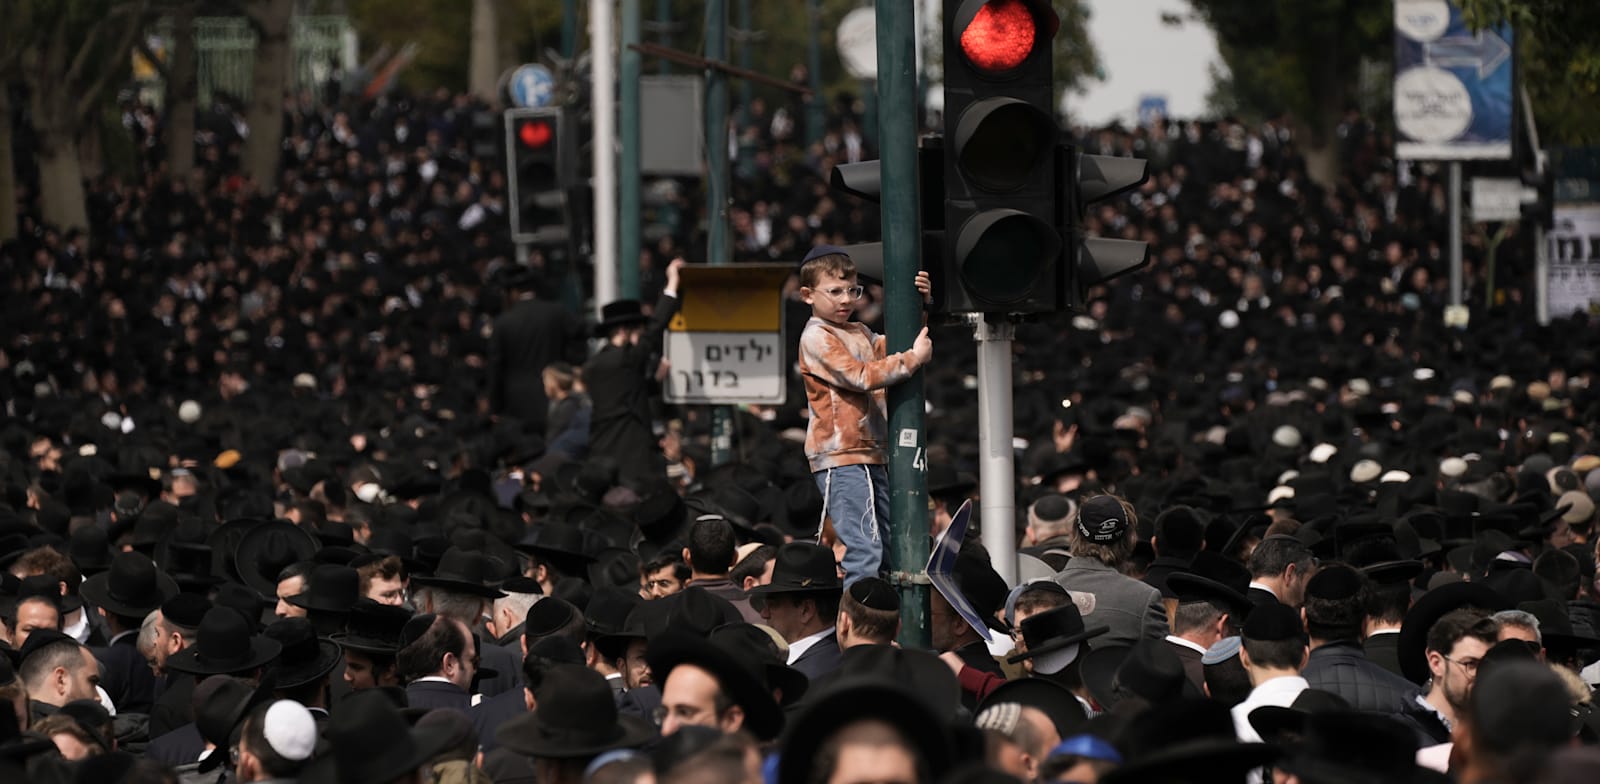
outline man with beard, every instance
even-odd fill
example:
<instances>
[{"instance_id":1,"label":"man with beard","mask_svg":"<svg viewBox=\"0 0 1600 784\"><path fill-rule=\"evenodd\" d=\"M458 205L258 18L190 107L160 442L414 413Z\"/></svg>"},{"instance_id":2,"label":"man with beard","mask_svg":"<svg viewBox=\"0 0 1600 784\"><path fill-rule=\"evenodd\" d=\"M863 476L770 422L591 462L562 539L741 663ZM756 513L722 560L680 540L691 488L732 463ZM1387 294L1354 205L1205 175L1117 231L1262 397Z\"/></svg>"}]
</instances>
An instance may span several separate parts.
<instances>
[{"instance_id":1,"label":"man with beard","mask_svg":"<svg viewBox=\"0 0 1600 784\"><path fill-rule=\"evenodd\" d=\"M1413 726L1424 746L1448 742L1468 703L1482 657L1497 641L1498 626L1485 612L1472 608L1453 610L1442 617L1429 629L1426 640L1426 656L1430 677L1426 690L1415 694L1401 717Z\"/></svg>"}]
</instances>

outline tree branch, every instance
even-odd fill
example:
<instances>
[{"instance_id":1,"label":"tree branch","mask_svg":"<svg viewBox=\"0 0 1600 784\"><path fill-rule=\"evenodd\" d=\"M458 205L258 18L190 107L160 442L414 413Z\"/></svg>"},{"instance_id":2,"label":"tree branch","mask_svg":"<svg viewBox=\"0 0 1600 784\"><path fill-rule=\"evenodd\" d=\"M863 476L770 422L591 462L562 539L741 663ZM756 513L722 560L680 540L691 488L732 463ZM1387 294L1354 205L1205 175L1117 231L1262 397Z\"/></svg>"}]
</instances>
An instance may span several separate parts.
<instances>
[{"instance_id":1,"label":"tree branch","mask_svg":"<svg viewBox=\"0 0 1600 784\"><path fill-rule=\"evenodd\" d=\"M109 53L109 57L89 87L80 94L76 107L77 117L85 117L91 111L113 75L120 71L120 64L126 62L143 27L142 23L150 0L140 0L132 11L133 17L130 23L125 25L120 39ZM106 22L110 22L116 14L107 17ZM128 6L119 6L119 10L128 8Z\"/></svg>"}]
</instances>

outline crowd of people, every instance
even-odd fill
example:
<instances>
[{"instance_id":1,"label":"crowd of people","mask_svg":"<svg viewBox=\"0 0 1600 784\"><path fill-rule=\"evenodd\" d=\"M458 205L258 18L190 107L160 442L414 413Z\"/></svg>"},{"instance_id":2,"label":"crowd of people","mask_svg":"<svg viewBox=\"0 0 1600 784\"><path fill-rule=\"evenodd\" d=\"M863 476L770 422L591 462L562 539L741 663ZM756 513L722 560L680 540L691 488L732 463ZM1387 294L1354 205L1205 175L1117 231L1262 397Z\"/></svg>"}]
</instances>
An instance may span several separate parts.
<instances>
[{"instance_id":1,"label":"crowd of people","mask_svg":"<svg viewBox=\"0 0 1600 784\"><path fill-rule=\"evenodd\" d=\"M735 460L713 464L708 411L660 402L661 333L677 305L682 267L704 244L692 190L670 199L672 230L640 258L644 298L606 304L594 324L558 302L540 256L517 266L505 224L504 174L474 148L474 100L444 92L324 104L306 95L286 104L283 173L270 189L238 173L242 125L220 108L202 117L194 175L166 176L159 112L129 104L125 123L140 152L140 175L89 182L89 232L44 226L24 184L19 239L0 245L0 566L0 776L9 781L688 782L1589 781L1599 775L1600 583L1596 581L1599 392L1593 322L1580 315L1537 325L1516 240L1502 244L1490 303L1481 241L1468 240L1469 324L1445 325L1443 182L1430 168L1393 161L1382 129L1353 113L1340 129L1344 177L1335 188L1314 183L1285 124L1216 120L1072 131L1085 151L1150 158L1150 181L1089 217L1094 232L1152 243L1151 267L1092 294L1084 310L1019 324L1015 360L1018 553L988 553L963 504L976 498L977 422L973 351L964 327L938 324L903 357L872 341L883 291L836 259L838 247L876 237L876 212L825 187L831 165L873 155L852 117L836 115L822 143L800 143L793 111L751 107L732 139L737 257L796 263L786 294L790 402L735 411ZM887 518L879 481L830 478L832 469L873 463L812 432L828 387L851 388L825 414L877 449L875 389L921 369L927 387L929 530L970 519L949 584L900 621L921 564L865 563L861 554L922 524ZM851 383L825 351L801 345L819 318L860 339L860 360L900 365ZM828 259L824 277L800 275L801 258ZM841 508L873 519L869 527L842 526ZM1009 584L994 565L1014 557L1020 578Z\"/></svg>"}]
</instances>

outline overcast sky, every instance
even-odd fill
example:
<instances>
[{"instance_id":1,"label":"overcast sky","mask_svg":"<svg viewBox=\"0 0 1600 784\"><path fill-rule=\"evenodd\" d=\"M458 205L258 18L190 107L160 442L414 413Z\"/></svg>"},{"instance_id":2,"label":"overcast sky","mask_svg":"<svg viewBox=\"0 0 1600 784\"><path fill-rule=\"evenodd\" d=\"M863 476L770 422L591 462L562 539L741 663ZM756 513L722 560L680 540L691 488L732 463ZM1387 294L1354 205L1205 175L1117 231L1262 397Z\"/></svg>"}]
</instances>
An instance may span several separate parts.
<instances>
[{"instance_id":1,"label":"overcast sky","mask_svg":"<svg viewBox=\"0 0 1600 784\"><path fill-rule=\"evenodd\" d=\"M1213 33L1202 23L1188 20L1180 27L1168 27L1161 22L1163 12L1188 17L1192 12L1185 0L1085 0L1091 9L1091 34L1098 48L1107 79L1081 95L1071 94L1065 99L1074 123L1101 124L1117 119L1133 123L1141 95L1160 94L1166 95L1169 116L1187 118L1205 114L1205 98L1211 87L1209 65L1220 62Z\"/></svg>"}]
</instances>

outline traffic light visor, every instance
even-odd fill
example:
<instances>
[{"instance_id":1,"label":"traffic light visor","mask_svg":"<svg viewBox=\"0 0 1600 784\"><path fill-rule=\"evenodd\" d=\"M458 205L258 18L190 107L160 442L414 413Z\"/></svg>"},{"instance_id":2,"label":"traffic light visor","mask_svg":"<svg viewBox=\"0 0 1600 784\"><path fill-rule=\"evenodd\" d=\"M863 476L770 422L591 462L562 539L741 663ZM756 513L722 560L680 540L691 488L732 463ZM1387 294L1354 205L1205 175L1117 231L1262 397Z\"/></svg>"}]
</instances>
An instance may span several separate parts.
<instances>
[{"instance_id":1,"label":"traffic light visor","mask_svg":"<svg viewBox=\"0 0 1600 784\"><path fill-rule=\"evenodd\" d=\"M962 7L962 18L970 11L971 17L960 30L959 41L963 57L976 68L988 75L1000 75L1019 67L1031 54L1042 36L1035 13L1025 0L989 0L989 2L971 2Z\"/></svg>"},{"instance_id":2,"label":"traffic light visor","mask_svg":"<svg viewBox=\"0 0 1600 784\"><path fill-rule=\"evenodd\" d=\"M535 149L541 149L548 145L553 139L553 131L549 122L542 120L527 120L518 124L516 132L519 143L526 148Z\"/></svg>"}]
</instances>

